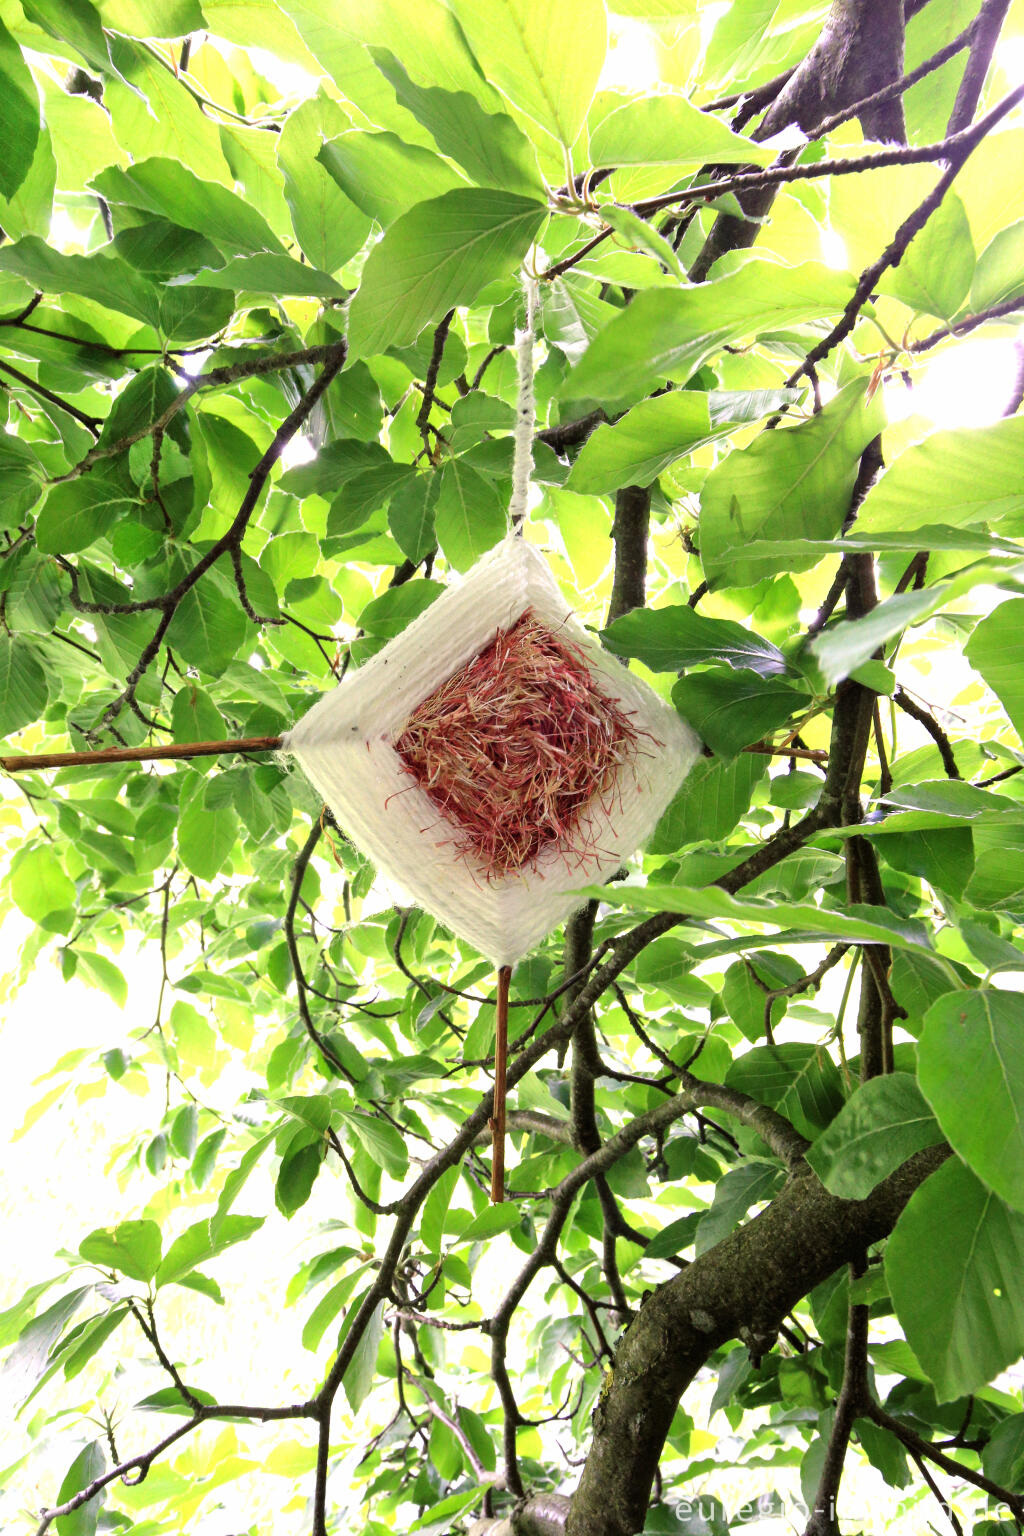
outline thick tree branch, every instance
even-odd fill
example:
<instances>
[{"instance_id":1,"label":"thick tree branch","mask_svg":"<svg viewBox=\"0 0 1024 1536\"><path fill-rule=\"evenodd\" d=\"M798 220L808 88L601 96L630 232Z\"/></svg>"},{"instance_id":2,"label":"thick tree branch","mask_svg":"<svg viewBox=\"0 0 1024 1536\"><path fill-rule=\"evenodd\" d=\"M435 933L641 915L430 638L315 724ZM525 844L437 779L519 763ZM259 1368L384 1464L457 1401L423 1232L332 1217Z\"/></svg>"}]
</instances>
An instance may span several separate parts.
<instances>
[{"instance_id":1,"label":"thick tree branch","mask_svg":"<svg viewBox=\"0 0 1024 1536\"><path fill-rule=\"evenodd\" d=\"M793 124L810 133L822 119L866 98L861 118L866 136L886 140L905 141L902 102L898 94L876 103L877 94L902 76L904 19L902 0L835 0L818 41L776 97L752 137L761 142ZM770 185L740 198L747 219L721 214L690 272L691 281L704 281L718 258L727 251L751 245L775 195Z\"/></svg>"},{"instance_id":2,"label":"thick tree branch","mask_svg":"<svg viewBox=\"0 0 1024 1536\"><path fill-rule=\"evenodd\" d=\"M772 1338L784 1317L806 1293L845 1263L857 1260L870 1245L888 1235L911 1195L949 1153L944 1147L918 1154L862 1201L845 1201L829 1194L812 1173L796 1174L765 1211L711 1249L647 1300L617 1348L613 1370L594 1415L594 1441L566 1522L566 1536L634 1536L642 1530L660 1453L681 1395L714 1350L733 1337Z\"/></svg>"}]
</instances>

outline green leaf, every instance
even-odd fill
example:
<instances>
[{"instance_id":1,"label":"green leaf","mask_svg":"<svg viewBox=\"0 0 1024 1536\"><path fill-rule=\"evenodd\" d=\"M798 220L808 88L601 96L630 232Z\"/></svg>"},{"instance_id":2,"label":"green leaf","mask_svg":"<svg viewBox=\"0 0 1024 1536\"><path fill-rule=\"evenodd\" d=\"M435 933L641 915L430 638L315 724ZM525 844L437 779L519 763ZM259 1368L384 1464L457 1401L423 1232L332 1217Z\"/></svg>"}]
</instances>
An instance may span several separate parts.
<instances>
[{"instance_id":1,"label":"green leaf","mask_svg":"<svg viewBox=\"0 0 1024 1536\"><path fill-rule=\"evenodd\" d=\"M248 632L248 621L236 594L216 572L209 572L187 591L179 604L167 633L167 645L185 660L211 676L219 675L236 654Z\"/></svg>"},{"instance_id":2,"label":"green leaf","mask_svg":"<svg viewBox=\"0 0 1024 1536\"><path fill-rule=\"evenodd\" d=\"M667 380L683 383L725 345L745 341L763 333L841 312L851 294L851 280L812 262L789 268L763 258L750 258L739 270L709 282L683 289L650 289L637 294L626 311L619 312L598 334L559 391L562 401L597 402L609 408L630 405L642 394Z\"/></svg>"},{"instance_id":3,"label":"green leaf","mask_svg":"<svg viewBox=\"0 0 1024 1536\"><path fill-rule=\"evenodd\" d=\"M441 476L431 473L417 475L415 479L399 486L388 503L388 528L405 556L418 564L436 546L435 511Z\"/></svg>"},{"instance_id":4,"label":"green leaf","mask_svg":"<svg viewBox=\"0 0 1024 1536\"><path fill-rule=\"evenodd\" d=\"M23 1329L0 1370L0 1380L12 1400L21 1401L28 1395L46 1372L52 1351L83 1302L93 1289L92 1285L79 1288L65 1295L36 1317Z\"/></svg>"},{"instance_id":5,"label":"green leaf","mask_svg":"<svg viewBox=\"0 0 1024 1536\"><path fill-rule=\"evenodd\" d=\"M752 1206L767 1200L779 1189L784 1177L782 1170L775 1164L752 1159L742 1166L728 1171L716 1184L712 1206L702 1217L696 1229L695 1251L698 1256L708 1251L736 1228ZM645 1256L651 1256L648 1249Z\"/></svg>"},{"instance_id":6,"label":"green leaf","mask_svg":"<svg viewBox=\"0 0 1024 1536\"><path fill-rule=\"evenodd\" d=\"M973 838L969 828L926 829L903 833L890 826L880 844L885 860L891 867L925 880L936 889L960 899L975 869Z\"/></svg>"},{"instance_id":7,"label":"green leaf","mask_svg":"<svg viewBox=\"0 0 1024 1536\"><path fill-rule=\"evenodd\" d=\"M170 1033L175 1045L180 1062L186 1067L193 1066L201 1069L209 1066L215 1054L216 1036L206 1017L190 1004L178 1000L172 1007L168 1023Z\"/></svg>"},{"instance_id":8,"label":"green leaf","mask_svg":"<svg viewBox=\"0 0 1024 1536\"><path fill-rule=\"evenodd\" d=\"M193 874L204 880L213 880L223 866L234 845L238 832L238 818L229 806L210 811L206 806L204 796L200 794L193 799L184 810L178 823L177 836L178 851L184 865Z\"/></svg>"},{"instance_id":9,"label":"green leaf","mask_svg":"<svg viewBox=\"0 0 1024 1536\"><path fill-rule=\"evenodd\" d=\"M729 967L724 979L720 996L729 1016L750 1042L757 1043L764 1039L767 997L765 989L773 990L797 981L802 974L799 965L790 957L765 951L749 955ZM772 1001L770 1018L773 1028L786 1014L788 999L781 997Z\"/></svg>"},{"instance_id":10,"label":"green leaf","mask_svg":"<svg viewBox=\"0 0 1024 1536\"><path fill-rule=\"evenodd\" d=\"M25 179L32 163L40 130L40 112L38 94L30 71L17 44L4 25L0 22L0 141L3 145L3 153L0 157L0 194L9 199L14 195Z\"/></svg>"},{"instance_id":11,"label":"green leaf","mask_svg":"<svg viewBox=\"0 0 1024 1536\"><path fill-rule=\"evenodd\" d=\"M644 1259L656 1259L676 1256L694 1243L697 1225L703 1218L703 1212L695 1211L673 1221L664 1226L647 1245L644 1251Z\"/></svg>"},{"instance_id":12,"label":"green leaf","mask_svg":"<svg viewBox=\"0 0 1024 1536\"><path fill-rule=\"evenodd\" d=\"M322 272L333 273L362 247L370 233L371 218L346 195L317 158L322 142L349 127L341 108L321 92L307 100L290 113L280 135L276 159L284 177L284 191L297 241L309 261Z\"/></svg>"},{"instance_id":13,"label":"green leaf","mask_svg":"<svg viewBox=\"0 0 1024 1536\"><path fill-rule=\"evenodd\" d=\"M275 1202L278 1209L286 1218L290 1217L308 1201L314 1183L322 1165L323 1149L321 1145L304 1140L298 1145L293 1145L282 1160L275 1187Z\"/></svg>"},{"instance_id":14,"label":"green leaf","mask_svg":"<svg viewBox=\"0 0 1024 1536\"><path fill-rule=\"evenodd\" d=\"M949 551L976 554L992 559L1021 560L1020 544L991 534L985 529L958 529L940 525L930 525L905 533L895 531L861 534L858 526L839 539L817 540L794 538L771 540L755 540L744 548L744 562L751 576L759 580L787 567L790 560L813 556L816 563L834 554L865 552L875 555L893 552L915 552L925 548L935 552Z\"/></svg>"},{"instance_id":15,"label":"green leaf","mask_svg":"<svg viewBox=\"0 0 1024 1536\"><path fill-rule=\"evenodd\" d=\"M439 583L426 580L416 580L388 590L364 606L359 616L359 624L368 634L389 639L400 633L442 594L444 589Z\"/></svg>"},{"instance_id":16,"label":"green leaf","mask_svg":"<svg viewBox=\"0 0 1024 1536\"><path fill-rule=\"evenodd\" d=\"M434 508L434 526L438 543L450 564L457 570L466 570L505 536L507 500L493 481L455 458L445 464L440 473L438 490Z\"/></svg>"},{"instance_id":17,"label":"green leaf","mask_svg":"<svg viewBox=\"0 0 1024 1536\"><path fill-rule=\"evenodd\" d=\"M656 609L636 608L615 621L600 634L605 647L618 656L636 659L654 671L678 671L704 663L722 663L736 670L748 669L766 678L786 671L785 659L781 651L769 641L733 621L704 617L686 605L674 604Z\"/></svg>"},{"instance_id":18,"label":"green leaf","mask_svg":"<svg viewBox=\"0 0 1024 1536\"><path fill-rule=\"evenodd\" d=\"M272 295L324 298L345 298L346 290L331 277L287 255L274 252L263 252L256 254L235 256L219 269L202 268L193 279L197 290L219 288ZM186 287L175 291L185 294L190 290Z\"/></svg>"},{"instance_id":19,"label":"green leaf","mask_svg":"<svg viewBox=\"0 0 1024 1536\"><path fill-rule=\"evenodd\" d=\"M607 43L607 25L604 5L598 0L563 0L556 17L546 8L527 0L453 0L452 8L485 75L519 107L568 148L573 145L584 122L604 63Z\"/></svg>"},{"instance_id":20,"label":"green leaf","mask_svg":"<svg viewBox=\"0 0 1024 1536\"><path fill-rule=\"evenodd\" d=\"M1000 231L983 250L977 262L970 294L970 311L975 312L987 309L1009 299L1024 295L1024 221L1019 221Z\"/></svg>"},{"instance_id":21,"label":"green leaf","mask_svg":"<svg viewBox=\"0 0 1024 1536\"><path fill-rule=\"evenodd\" d=\"M844 1199L865 1199L874 1187L916 1152L942 1141L943 1133L911 1074L898 1072L864 1082L807 1154L807 1161L830 1192Z\"/></svg>"},{"instance_id":22,"label":"green leaf","mask_svg":"<svg viewBox=\"0 0 1024 1536\"><path fill-rule=\"evenodd\" d=\"M921 623L974 587L985 585L999 574L987 565L979 564L970 567L948 582L914 591L897 594L880 603L862 618L837 624L811 642L811 647L827 683L832 684L856 670L889 640L912 625Z\"/></svg>"},{"instance_id":23,"label":"green leaf","mask_svg":"<svg viewBox=\"0 0 1024 1536\"><path fill-rule=\"evenodd\" d=\"M344 535L361 527L377 512L388 505L393 494L404 485L413 483L417 477L414 469L408 464L383 463L349 479L332 503L327 525L327 535L332 536Z\"/></svg>"},{"instance_id":24,"label":"green leaf","mask_svg":"<svg viewBox=\"0 0 1024 1536\"><path fill-rule=\"evenodd\" d=\"M395 90L398 101L430 132L441 152L459 163L477 185L504 189L528 196L544 196L545 188L533 149L524 133L506 113L487 113L475 96L463 91L457 92L417 86L391 52L371 47L372 58Z\"/></svg>"},{"instance_id":25,"label":"green leaf","mask_svg":"<svg viewBox=\"0 0 1024 1536\"><path fill-rule=\"evenodd\" d=\"M150 366L140 370L114 401L103 425L99 440L101 446L108 448L124 439L145 434L169 406L175 402L180 389L167 368L159 366ZM88 487L96 477L90 473L88 477L56 490L72 490L75 486ZM152 446L148 442L145 446L147 468L152 456ZM176 433L181 429L177 423L170 429Z\"/></svg>"},{"instance_id":26,"label":"green leaf","mask_svg":"<svg viewBox=\"0 0 1024 1536\"><path fill-rule=\"evenodd\" d=\"M65 1474L58 1491L56 1502L58 1506L71 1500L106 1471L106 1459L102 1443L97 1439L84 1447ZM72 1512L57 1519L54 1526L59 1536L94 1536L106 1496L105 1490Z\"/></svg>"},{"instance_id":27,"label":"green leaf","mask_svg":"<svg viewBox=\"0 0 1024 1536\"><path fill-rule=\"evenodd\" d=\"M192 1160L191 1176L196 1189L203 1189L208 1183L216 1163L217 1154L227 1134L226 1127L209 1134L199 1145Z\"/></svg>"},{"instance_id":28,"label":"green leaf","mask_svg":"<svg viewBox=\"0 0 1024 1536\"><path fill-rule=\"evenodd\" d=\"M459 1169L453 1168L446 1171L435 1184L424 1204L420 1227L420 1234L428 1253L439 1254L453 1195L458 1183Z\"/></svg>"},{"instance_id":29,"label":"green leaf","mask_svg":"<svg viewBox=\"0 0 1024 1536\"><path fill-rule=\"evenodd\" d=\"M231 1208L259 1160L275 1139L276 1128L261 1136L248 1147L237 1166L226 1177L218 1201L216 1211L209 1223L209 1231L214 1242L218 1239L228 1219Z\"/></svg>"},{"instance_id":30,"label":"green leaf","mask_svg":"<svg viewBox=\"0 0 1024 1536\"><path fill-rule=\"evenodd\" d=\"M16 528L24 515L39 499L43 490L44 468L31 448L9 433L5 432L0 435L0 526Z\"/></svg>"},{"instance_id":31,"label":"green leaf","mask_svg":"<svg viewBox=\"0 0 1024 1536\"><path fill-rule=\"evenodd\" d=\"M472 303L485 283L513 273L546 216L542 206L517 194L474 188L460 188L417 205L396 221L372 250L363 270L362 282L349 310L350 360L412 343L422 328L456 305Z\"/></svg>"},{"instance_id":32,"label":"green leaf","mask_svg":"<svg viewBox=\"0 0 1024 1536\"><path fill-rule=\"evenodd\" d=\"M731 763L713 759L698 759L669 804L650 839L649 848L652 854L665 854L701 841L717 842L729 834L749 807L756 786L768 771L768 758L755 754L739 754Z\"/></svg>"},{"instance_id":33,"label":"green leaf","mask_svg":"<svg viewBox=\"0 0 1024 1536\"><path fill-rule=\"evenodd\" d=\"M468 1243L483 1241L518 1226L521 1219L518 1208L510 1202L499 1205L485 1207L481 1213L470 1220L458 1235L457 1246L461 1247Z\"/></svg>"},{"instance_id":34,"label":"green leaf","mask_svg":"<svg viewBox=\"0 0 1024 1536\"><path fill-rule=\"evenodd\" d=\"M983 521L993 523L1024 511L1024 417L1017 415L987 426L937 432L906 449L871 487L859 511L857 527L863 536L892 531L904 535L937 524L959 527ZM922 495L922 486L928 486L928 495Z\"/></svg>"},{"instance_id":35,"label":"green leaf","mask_svg":"<svg viewBox=\"0 0 1024 1536\"><path fill-rule=\"evenodd\" d=\"M1024 617L1024 598L1016 598L1000 604L976 626L965 648L965 654L971 665L982 677L999 699L1019 736L1024 737Z\"/></svg>"},{"instance_id":36,"label":"green leaf","mask_svg":"<svg viewBox=\"0 0 1024 1536\"><path fill-rule=\"evenodd\" d=\"M123 1221L114 1229L97 1229L82 1241L78 1249L83 1259L107 1269L113 1269L132 1279L148 1282L153 1279L160 1264L162 1247L160 1229L156 1222L148 1220Z\"/></svg>"},{"instance_id":37,"label":"green leaf","mask_svg":"<svg viewBox=\"0 0 1024 1536\"><path fill-rule=\"evenodd\" d=\"M1024 1209L1024 1002L1018 993L985 988L952 992L936 1001L926 1015L918 1049L918 1075L922 1089L947 1139L976 1175L1017 1211Z\"/></svg>"},{"instance_id":38,"label":"green leaf","mask_svg":"<svg viewBox=\"0 0 1024 1536\"><path fill-rule=\"evenodd\" d=\"M215 1234L211 1220L201 1220L190 1227L172 1243L158 1268L155 1278L157 1287L180 1282L190 1271L216 1257L230 1246L244 1241L263 1225L264 1217L226 1215L219 1221Z\"/></svg>"},{"instance_id":39,"label":"green leaf","mask_svg":"<svg viewBox=\"0 0 1024 1536\"><path fill-rule=\"evenodd\" d=\"M379 1302L367 1320L362 1334L343 1377L342 1386L352 1412L357 1412L372 1387L376 1371L378 1348L384 1333L384 1315L387 1303ZM349 1315L353 1322L357 1310L354 1306Z\"/></svg>"},{"instance_id":40,"label":"green leaf","mask_svg":"<svg viewBox=\"0 0 1024 1536\"><path fill-rule=\"evenodd\" d=\"M198 1109L194 1101L181 1106L175 1115L171 1127L169 1140L173 1151L186 1160L191 1161L196 1150L198 1125Z\"/></svg>"},{"instance_id":41,"label":"green leaf","mask_svg":"<svg viewBox=\"0 0 1024 1536\"><path fill-rule=\"evenodd\" d=\"M930 946L925 925L896 917L886 908L857 904L838 912L809 903L736 897L716 887L701 888L653 883L645 886L622 884L582 888L580 894L617 906L653 911L669 911L700 918L721 918L754 925L779 928L791 926L855 942L875 942L903 949L926 949Z\"/></svg>"},{"instance_id":42,"label":"green leaf","mask_svg":"<svg viewBox=\"0 0 1024 1536\"><path fill-rule=\"evenodd\" d=\"M15 1303L0 1313L0 1348L6 1350L8 1346L15 1342L22 1330L22 1324L33 1310L37 1301L44 1293L65 1276L60 1274L46 1281L36 1283L28 1288Z\"/></svg>"},{"instance_id":43,"label":"green leaf","mask_svg":"<svg viewBox=\"0 0 1024 1536\"><path fill-rule=\"evenodd\" d=\"M171 719L175 741L185 743L226 739L227 732L224 720L207 692L194 684L190 684L178 689L171 710Z\"/></svg>"},{"instance_id":44,"label":"green leaf","mask_svg":"<svg viewBox=\"0 0 1024 1536\"><path fill-rule=\"evenodd\" d=\"M362 1143L369 1156L386 1172L397 1180L402 1180L408 1169L408 1150L404 1140L396 1128L383 1118L360 1111L351 1111L344 1116L345 1121Z\"/></svg>"},{"instance_id":45,"label":"green leaf","mask_svg":"<svg viewBox=\"0 0 1024 1536\"><path fill-rule=\"evenodd\" d=\"M970 290L975 267L975 256L970 227L962 201L955 193L948 193L922 229L913 239L897 266L890 269L880 281L880 291L892 294L910 307L945 320L953 319Z\"/></svg>"},{"instance_id":46,"label":"green leaf","mask_svg":"<svg viewBox=\"0 0 1024 1536\"><path fill-rule=\"evenodd\" d=\"M629 484L648 485L670 464L710 439L712 434L707 395L692 391L674 391L635 406L613 425L601 425L585 442L573 466L565 488L580 493L607 493Z\"/></svg>"},{"instance_id":47,"label":"green leaf","mask_svg":"<svg viewBox=\"0 0 1024 1536\"><path fill-rule=\"evenodd\" d=\"M1019 1493L1024 1485L1024 1414L1016 1414L999 1424L982 1450L982 1466L986 1476L1011 1491Z\"/></svg>"},{"instance_id":48,"label":"green leaf","mask_svg":"<svg viewBox=\"0 0 1024 1536\"><path fill-rule=\"evenodd\" d=\"M83 1327L76 1335L73 1347L62 1354L64 1380L70 1380L79 1374L117 1329L129 1314L127 1307L116 1307L104 1316L99 1316Z\"/></svg>"},{"instance_id":49,"label":"green leaf","mask_svg":"<svg viewBox=\"0 0 1024 1536\"><path fill-rule=\"evenodd\" d=\"M69 43L89 63L102 70L110 69L110 62L99 14L89 0L27 0L22 8L27 19L56 39ZM47 103L47 118L50 113L50 103Z\"/></svg>"},{"instance_id":50,"label":"green leaf","mask_svg":"<svg viewBox=\"0 0 1024 1536\"><path fill-rule=\"evenodd\" d=\"M105 26L133 37L158 38L183 38L207 25L197 0L104 0L102 11Z\"/></svg>"},{"instance_id":51,"label":"green leaf","mask_svg":"<svg viewBox=\"0 0 1024 1536\"><path fill-rule=\"evenodd\" d=\"M1008 1208L956 1158L949 1159L912 1195L887 1243L885 1270L894 1307L909 1344L932 1382L940 1404L974 1392L1018 1358L1024 1347L1024 1216ZM929 1255L927 1265L921 1264L924 1251Z\"/></svg>"},{"instance_id":52,"label":"green leaf","mask_svg":"<svg viewBox=\"0 0 1024 1536\"><path fill-rule=\"evenodd\" d=\"M383 47L395 53L416 80L442 84L446 89L470 91L481 99L493 96L449 9L439 0L287 0L282 9L292 17L307 45L340 85L365 112L369 107L368 89L360 75L365 69L364 45Z\"/></svg>"},{"instance_id":53,"label":"green leaf","mask_svg":"<svg viewBox=\"0 0 1024 1536\"><path fill-rule=\"evenodd\" d=\"M155 286L124 261L101 251L87 256L61 253L49 247L36 236L28 235L11 245L0 248L0 270L17 273L39 290L56 295L78 294L116 312L128 315L148 324L157 324L159 315L159 295Z\"/></svg>"},{"instance_id":54,"label":"green leaf","mask_svg":"<svg viewBox=\"0 0 1024 1536\"><path fill-rule=\"evenodd\" d=\"M713 995L707 984L692 973L691 952L687 946L681 944L673 937L657 938L643 950L635 962L634 973L642 988L655 988L674 1001L690 1007L701 1007L710 1004Z\"/></svg>"},{"instance_id":55,"label":"green leaf","mask_svg":"<svg viewBox=\"0 0 1024 1536\"><path fill-rule=\"evenodd\" d=\"M46 708L49 690L46 673L32 644L21 637L0 633L0 736L7 736L38 720Z\"/></svg>"},{"instance_id":56,"label":"green leaf","mask_svg":"<svg viewBox=\"0 0 1024 1536\"><path fill-rule=\"evenodd\" d=\"M312 1351L317 1349L325 1331L349 1298L363 1270L363 1266L358 1266L337 1282L324 1294L305 1324L302 1333L302 1343L305 1348Z\"/></svg>"},{"instance_id":57,"label":"green leaf","mask_svg":"<svg viewBox=\"0 0 1024 1536\"><path fill-rule=\"evenodd\" d=\"M816 1132L828 1126L843 1107L842 1084L838 1069L826 1049L801 1042L786 1042L780 1044L756 1046L734 1061L726 1075L726 1083L778 1111L804 1134L813 1137Z\"/></svg>"},{"instance_id":58,"label":"green leaf","mask_svg":"<svg viewBox=\"0 0 1024 1536\"><path fill-rule=\"evenodd\" d=\"M281 243L261 214L247 201L219 183L203 180L176 159L152 157L140 160L128 168L109 167L94 179L93 186L109 203L143 210L187 229L197 231L227 254L251 255L262 252L284 253Z\"/></svg>"},{"instance_id":59,"label":"green leaf","mask_svg":"<svg viewBox=\"0 0 1024 1536\"><path fill-rule=\"evenodd\" d=\"M701 562L710 586L751 584L758 576L744 561L743 547L755 538L828 538L838 533L846 516L864 447L881 429L883 419L878 395L870 402L866 399L867 380L859 379L843 388L816 416L796 426L763 433L746 448L733 450L708 476L702 489L699 528ZM801 570L816 561L798 558L778 564L777 569Z\"/></svg>"},{"instance_id":60,"label":"green leaf","mask_svg":"<svg viewBox=\"0 0 1024 1536\"><path fill-rule=\"evenodd\" d=\"M769 166L776 157L776 149L761 145L733 131L714 116L699 109L682 95L656 94L636 98L603 118L590 137L590 159L595 166L660 165L702 166L709 163Z\"/></svg>"},{"instance_id":61,"label":"green leaf","mask_svg":"<svg viewBox=\"0 0 1024 1536\"><path fill-rule=\"evenodd\" d=\"M798 691L776 678L765 678L748 669L739 670L715 668L706 671L690 673L675 684L672 697L677 710L719 757L730 758L792 718L809 702L809 695Z\"/></svg>"},{"instance_id":62,"label":"green leaf","mask_svg":"<svg viewBox=\"0 0 1024 1536\"><path fill-rule=\"evenodd\" d=\"M44 922L48 917L74 907L76 900L75 887L65 872L57 852L48 844L42 844L23 852L15 863L10 877L9 890L15 904L28 918L37 923Z\"/></svg>"},{"instance_id":63,"label":"green leaf","mask_svg":"<svg viewBox=\"0 0 1024 1536\"><path fill-rule=\"evenodd\" d=\"M409 1527L410 1536L439 1536L453 1529L452 1521L470 1509L480 1500L479 1488L453 1494L433 1505Z\"/></svg>"},{"instance_id":64,"label":"green leaf","mask_svg":"<svg viewBox=\"0 0 1024 1536\"><path fill-rule=\"evenodd\" d=\"M321 145L315 158L352 204L374 219L385 229L426 199L434 199L466 184L458 173L435 153L418 145L406 143L395 134L387 132L347 132Z\"/></svg>"},{"instance_id":65,"label":"green leaf","mask_svg":"<svg viewBox=\"0 0 1024 1536\"><path fill-rule=\"evenodd\" d=\"M76 974L104 992L121 1008L125 1006L128 996L127 982L120 968L104 955L76 948L74 952L77 958Z\"/></svg>"},{"instance_id":66,"label":"green leaf","mask_svg":"<svg viewBox=\"0 0 1024 1536\"><path fill-rule=\"evenodd\" d=\"M43 552L65 554L81 550L106 534L117 520L126 516L138 503L138 498L126 491L123 484L96 473L55 486L49 493L37 522L36 543Z\"/></svg>"},{"instance_id":67,"label":"green leaf","mask_svg":"<svg viewBox=\"0 0 1024 1536\"><path fill-rule=\"evenodd\" d=\"M601 205L602 217L620 238L615 243L635 253L653 256L665 273L685 284L686 273L673 246L652 224L635 213L631 208L606 203Z\"/></svg>"}]
</instances>

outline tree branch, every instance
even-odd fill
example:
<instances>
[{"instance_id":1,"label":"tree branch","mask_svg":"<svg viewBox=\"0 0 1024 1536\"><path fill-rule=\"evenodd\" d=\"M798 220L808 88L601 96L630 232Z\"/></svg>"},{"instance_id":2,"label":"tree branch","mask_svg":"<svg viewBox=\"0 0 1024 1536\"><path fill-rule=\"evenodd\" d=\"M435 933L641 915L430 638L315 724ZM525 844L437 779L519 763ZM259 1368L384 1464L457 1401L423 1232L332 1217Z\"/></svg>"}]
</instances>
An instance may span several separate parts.
<instances>
[{"instance_id":1,"label":"tree branch","mask_svg":"<svg viewBox=\"0 0 1024 1536\"><path fill-rule=\"evenodd\" d=\"M984 0L973 26L970 52L952 112L947 125L947 136L953 135L968 127L974 117L996 45L1009 8L1010 0Z\"/></svg>"},{"instance_id":2,"label":"tree branch","mask_svg":"<svg viewBox=\"0 0 1024 1536\"><path fill-rule=\"evenodd\" d=\"M840 1536L837 1512L838 1495L848 1447L855 1420L862 1415L869 1401L867 1358L869 1307L863 1304L851 1304L849 1309L843 1379L812 1512L803 1536ZM865 1266L862 1259L850 1266L851 1282L865 1272Z\"/></svg>"},{"instance_id":3,"label":"tree branch","mask_svg":"<svg viewBox=\"0 0 1024 1536\"><path fill-rule=\"evenodd\" d=\"M114 442L93 448L66 474L56 477L52 483L60 483L77 478L91 469L97 462L118 455L154 432L162 432L198 392L205 389L227 386L248 378L263 376L303 365L322 363L329 376L320 388L321 375L315 386L317 400L340 368L347 352L347 345L343 340L331 343L219 366L196 375L152 422L135 430Z\"/></svg>"},{"instance_id":4,"label":"tree branch","mask_svg":"<svg viewBox=\"0 0 1024 1536\"><path fill-rule=\"evenodd\" d=\"M566 1524L566 1536L635 1536L643 1527L658 1461L680 1396L714 1350L733 1336L773 1337L782 1319L810 1289L890 1232L910 1196L949 1153L943 1147L918 1154L861 1201L845 1201L829 1194L812 1173L796 1174L762 1213L726 1238L648 1298L617 1348L614 1368L594 1414L594 1439Z\"/></svg>"},{"instance_id":5,"label":"tree branch","mask_svg":"<svg viewBox=\"0 0 1024 1536\"><path fill-rule=\"evenodd\" d=\"M824 358L852 331L864 304L874 290L880 277L889 269L898 265L914 237L920 232L941 203L969 156L996 124L1024 98L1024 85L1004 96L1000 103L970 128L946 141L949 164L933 190L903 222L881 256L861 273L853 296L845 308L841 320L807 355L801 365L786 381L787 387L795 385L799 379Z\"/></svg>"},{"instance_id":6,"label":"tree branch","mask_svg":"<svg viewBox=\"0 0 1024 1536\"><path fill-rule=\"evenodd\" d=\"M898 708L922 725L936 743L947 777L954 779L962 778L956 762L951 742L930 711L920 705L901 686L896 689L892 699Z\"/></svg>"}]
</instances>

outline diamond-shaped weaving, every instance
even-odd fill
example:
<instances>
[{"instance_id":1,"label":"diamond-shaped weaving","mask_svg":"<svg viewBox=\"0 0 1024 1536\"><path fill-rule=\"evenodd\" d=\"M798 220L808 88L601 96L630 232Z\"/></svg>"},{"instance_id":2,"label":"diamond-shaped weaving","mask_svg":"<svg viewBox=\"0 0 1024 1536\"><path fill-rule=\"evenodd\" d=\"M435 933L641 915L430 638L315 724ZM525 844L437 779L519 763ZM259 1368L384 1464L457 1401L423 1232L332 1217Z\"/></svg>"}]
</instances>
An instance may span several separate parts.
<instances>
[{"instance_id":1,"label":"diamond-shaped weaving","mask_svg":"<svg viewBox=\"0 0 1024 1536\"><path fill-rule=\"evenodd\" d=\"M519 959L580 903L575 890L611 875L648 835L699 751L698 740L677 714L593 640L576 621L539 552L521 538L512 536L497 546L385 648L316 704L283 741L353 841L393 882L499 966Z\"/></svg>"}]
</instances>

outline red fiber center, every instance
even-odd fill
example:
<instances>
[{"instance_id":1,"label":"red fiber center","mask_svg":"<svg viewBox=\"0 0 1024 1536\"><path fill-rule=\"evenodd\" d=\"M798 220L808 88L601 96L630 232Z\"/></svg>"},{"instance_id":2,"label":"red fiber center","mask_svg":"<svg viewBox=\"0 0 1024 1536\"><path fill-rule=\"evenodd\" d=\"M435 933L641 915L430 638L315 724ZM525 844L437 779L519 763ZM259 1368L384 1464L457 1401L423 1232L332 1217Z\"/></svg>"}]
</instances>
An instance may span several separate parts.
<instances>
[{"instance_id":1,"label":"red fiber center","mask_svg":"<svg viewBox=\"0 0 1024 1536\"><path fill-rule=\"evenodd\" d=\"M583 811L611 787L618 767L636 755L638 734L620 705L600 690L579 648L543 624L529 611L418 705L394 745L406 768L454 830L457 847L493 879L525 867L551 845L580 860L587 851L579 824Z\"/></svg>"}]
</instances>

